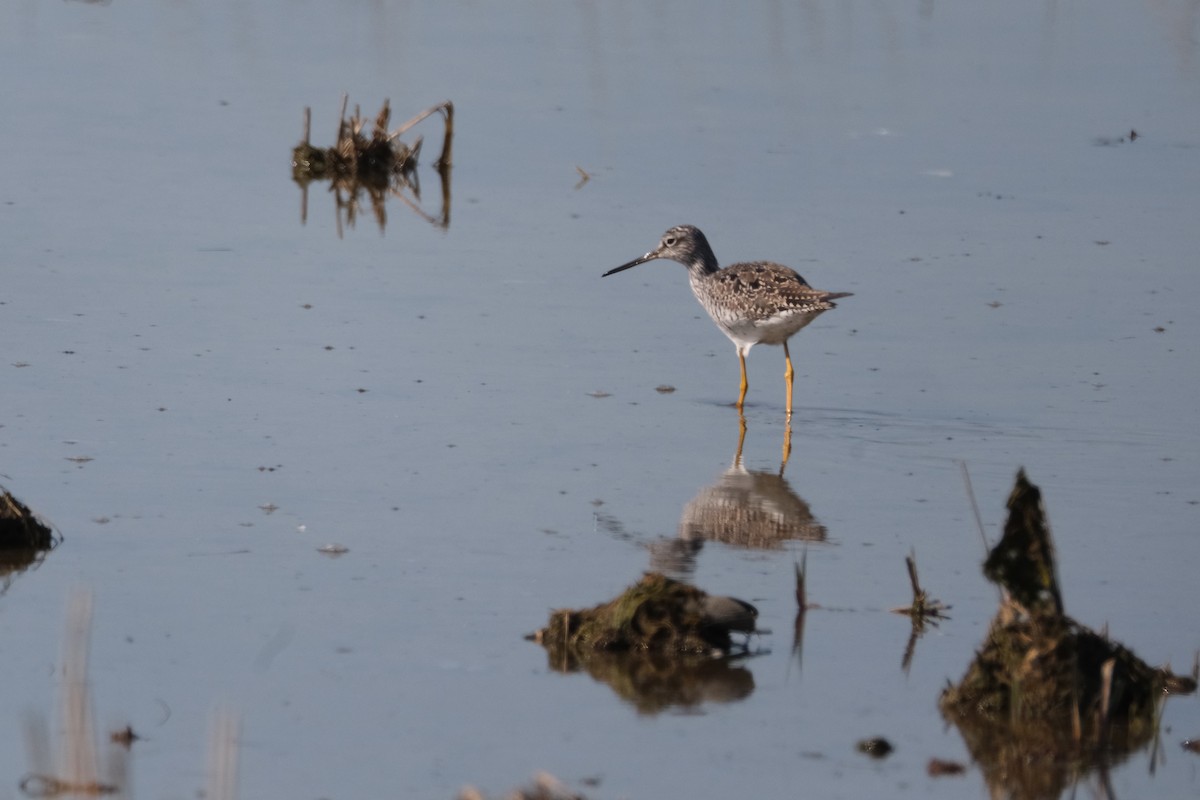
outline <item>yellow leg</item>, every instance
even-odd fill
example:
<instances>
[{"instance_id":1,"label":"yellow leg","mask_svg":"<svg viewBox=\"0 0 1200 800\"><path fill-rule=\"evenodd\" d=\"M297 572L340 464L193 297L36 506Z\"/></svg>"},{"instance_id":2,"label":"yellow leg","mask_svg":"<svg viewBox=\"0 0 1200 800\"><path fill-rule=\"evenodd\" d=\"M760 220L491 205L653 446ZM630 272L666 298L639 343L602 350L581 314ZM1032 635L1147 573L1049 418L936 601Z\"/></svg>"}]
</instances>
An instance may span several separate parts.
<instances>
[{"instance_id":1,"label":"yellow leg","mask_svg":"<svg viewBox=\"0 0 1200 800\"><path fill-rule=\"evenodd\" d=\"M786 366L785 371L786 393L786 409L787 415L790 419L792 412L793 382L794 372L787 343L786 340L783 344L785 355Z\"/></svg>"},{"instance_id":2,"label":"yellow leg","mask_svg":"<svg viewBox=\"0 0 1200 800\"><path fill-rule=\"evenodd\" d=\"M738 355L740 364L741 376L739 397L736 406L740 411L743 407L748 387L745 356L741 348L738 348Z\"/></svg>"}]
</instances>

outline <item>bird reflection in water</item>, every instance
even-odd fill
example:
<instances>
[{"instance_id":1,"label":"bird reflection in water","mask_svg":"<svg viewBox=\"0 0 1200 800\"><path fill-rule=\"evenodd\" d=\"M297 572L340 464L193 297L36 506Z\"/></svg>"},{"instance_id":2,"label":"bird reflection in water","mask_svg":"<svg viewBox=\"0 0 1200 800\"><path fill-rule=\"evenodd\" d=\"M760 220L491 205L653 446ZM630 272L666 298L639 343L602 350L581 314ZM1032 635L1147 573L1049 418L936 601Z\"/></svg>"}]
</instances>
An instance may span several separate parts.
<instances>
[{"instance_id":1,"label":"bird reflection in water","mask_svg":"<svg viewBox=\"0 0 1200 800\"><path fill-rule=\"evenodd\" d=\"M618 518L598 509L594 514L597 527L615 538L643 546L650 551L650 569L686 582L694 575L698 556L706 541L716 541L731 547L761 550L781 550L790 542L825 542L828 530L817 520L808 504L794 492L784 475L791 451L791 425L785 426L781 463L777 471L748 470L742 457L747 427L744 415L739 414L739 433L732 465L712 484L702 489L684 508L675 537L663 537L648 543L643 534L627 530ZM807 602L804 592L803 565L797 564L797 611L792 649L794 661L801 662L805 611L816 606Z\"/></svg>"},{"instance_id":2,"label":"bird reflection in water","mask_svg":"<svg viewBox=\"0 0 1200 800\"><path fill-rule=\"evenodd\" d=\"M716 541L734 547L757 549L780 549L789 541L819 542L827 539L827 530L814 516L808 504L792 490L784 475L790 453L791 427L787 424L782 449L783 457L778 471L761 471L746 469L742 454L747 428L744 416L739 414L739 438L732 464L714 483L702 489L685 507L681 517L676 538L661 540L650 545L652 569L684 576L694 571L696 557L705 541Z\"/></svg>"}]
</instances>

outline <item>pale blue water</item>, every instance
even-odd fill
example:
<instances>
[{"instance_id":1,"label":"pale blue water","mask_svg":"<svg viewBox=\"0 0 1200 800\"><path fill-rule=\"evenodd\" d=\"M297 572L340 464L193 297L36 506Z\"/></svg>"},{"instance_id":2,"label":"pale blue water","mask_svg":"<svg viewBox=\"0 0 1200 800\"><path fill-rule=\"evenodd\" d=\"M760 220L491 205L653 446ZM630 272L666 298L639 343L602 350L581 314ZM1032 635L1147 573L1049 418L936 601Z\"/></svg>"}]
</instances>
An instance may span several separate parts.
<instances>
[{"instance_id":1,"label":"pale blue water","mask_svg":"<svg viewBox=\"0 0 1200 800\"><path fill-rule=\"evenodd\" d=\"M133 724L135 793L187 797L203 786L209 711L224 702L242 715L241 796L451 796L468 782L500 794L544 768L594 797L744 796L988 796L980 775L931 780L927 759L967 757L935 711L938 691L965 670L995 607L958 462L967 461L991 537L1018 465L1043 489L1057 536L1068 610L1155 661L1186 668L1200 644L1193 619L1200 548L1200 428L1196 425L1200 80L1195 9L1189 3L831 4L547 4L17 3L1 7L0 343L0 482L59 526L67 542L0 596L0 658L8 682L0 708L0 799L19 796L24 713L53 711L63 609L72 586L95 589L91 684L101 725ZM707 545L696 559L696 584L758 604L770 654L748 661L754 690L744 699L646 717L587 676L554 674L540 648L521 640L556 607L591 605L611 597L649 565L648 544L675 534L684 506L727 468L736 444L737 358L688 293L682 268L664 261L601 280L600 273L647 251L666 227L684 221L703 227L722 261L770 258L795 266L814 286L856 293L794 339L797 414L788 484L828 530L829 543L809 546L810 594L826 608L808 617L801 666L791 659L793 547L765 553ZM393 201L382 235L368 213L338 239L332 197L313 185L305 225L287 161L311 105L314 143L331 145L342 91L371 115L390 96L395 123L445 98L457 107L450 228L442 232ZM1117 796L1200 796L1195 760L1177 742L1200 733L1198 700L1182 697L1165 708L1165 764L1138 753L1110 777ZM755 470L777 469L783 426L782 352L764 346L751 354L746 462ZM909 601L903 558L914 547L928 591L954 606L951 619L919 641L910 672L900 670L909 625L886 610ZM436 119L411 132L424 135L423 199L436 205ZM886 762L867 761L853 743L880 734L899 745ZM315 552L330 541L350 548L337 560Z\"/></svg>"}]
</instances>

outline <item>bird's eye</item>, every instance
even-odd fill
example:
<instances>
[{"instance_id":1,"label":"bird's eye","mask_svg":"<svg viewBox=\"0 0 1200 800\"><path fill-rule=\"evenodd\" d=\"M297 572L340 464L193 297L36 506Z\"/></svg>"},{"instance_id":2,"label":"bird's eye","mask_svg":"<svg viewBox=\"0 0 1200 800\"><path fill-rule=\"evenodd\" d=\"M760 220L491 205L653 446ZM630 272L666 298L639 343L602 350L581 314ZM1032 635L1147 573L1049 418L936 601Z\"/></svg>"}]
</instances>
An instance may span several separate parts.
<instances>
[{"instance_id":1,"label":"bird's eye","mask_svg":"<svg viewBox=\"0 0 1200 800\"><path fill-rule=\"evenodd\" d=\"M674 236L664 237L663 244L666 246L671 247L676 244L676 240Z\"/></svg>"}]
</instances>

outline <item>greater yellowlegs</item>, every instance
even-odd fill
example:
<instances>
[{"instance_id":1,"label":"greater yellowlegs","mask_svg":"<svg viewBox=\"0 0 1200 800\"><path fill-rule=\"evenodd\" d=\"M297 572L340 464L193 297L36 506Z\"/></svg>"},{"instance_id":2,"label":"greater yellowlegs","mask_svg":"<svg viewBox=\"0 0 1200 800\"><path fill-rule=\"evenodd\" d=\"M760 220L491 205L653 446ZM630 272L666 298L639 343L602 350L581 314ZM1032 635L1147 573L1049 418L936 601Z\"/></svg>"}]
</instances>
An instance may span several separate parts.
<instances>
[{"instance_id":1,"label":"greater yellowlegs","mask_svg":"<svg viewBox=\"0 0 1200 800\"><path fill-rule=\"evenodd\" d=\"M741 370L740 394L736 406L742 409L748 387L745 357L755 344L783 345L786 365L785 373L787 415L792 414L792 390L794 373L787 340L825 311L836 307L832 300L852 295L847 292L827 292L814 289L795 271L781 264L765 261L739 263L721 268L704 234L692 225L680 225L667 230L657 247L638 258L603 274L608 276L652 260L669 258L688 267L690 285L695 296L716 324L736 345Z\"/></svg>"}]
</instances>

